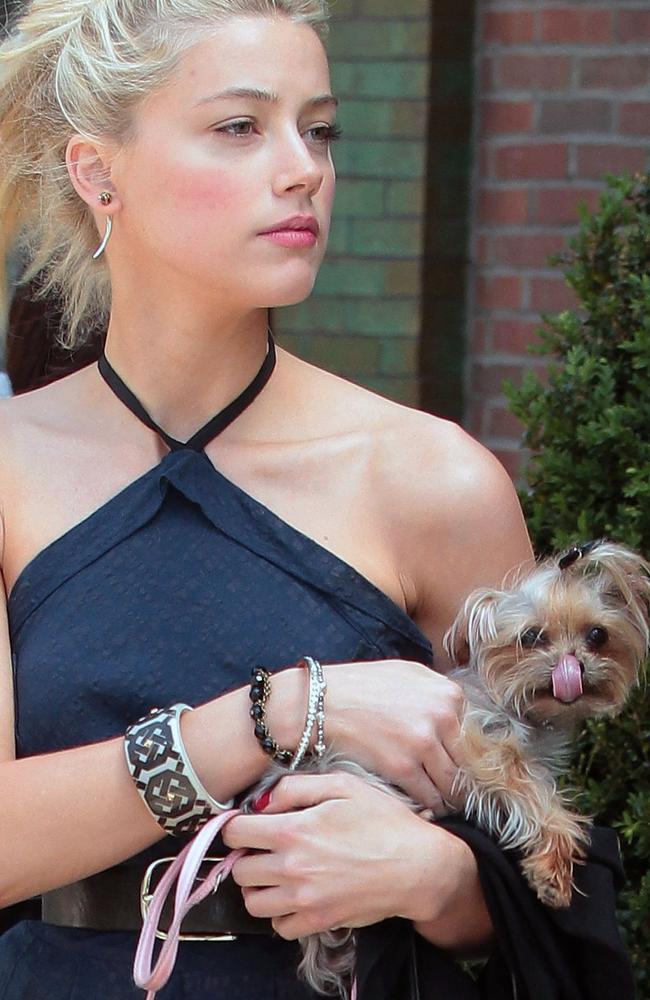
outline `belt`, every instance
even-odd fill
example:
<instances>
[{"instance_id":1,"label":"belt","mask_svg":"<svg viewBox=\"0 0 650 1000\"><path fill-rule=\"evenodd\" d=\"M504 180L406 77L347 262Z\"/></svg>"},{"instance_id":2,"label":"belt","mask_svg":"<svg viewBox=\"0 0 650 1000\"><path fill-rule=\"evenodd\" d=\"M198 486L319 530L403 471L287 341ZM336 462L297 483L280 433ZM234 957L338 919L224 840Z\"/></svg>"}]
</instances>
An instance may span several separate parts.
<instances>
[{"instance_id":1,"label":"belt","mask_svg":"<svg viewBox=\"0 0 650 1000\"><path fill-rule=\"evenodd\" d=\"M101 931L140 931L154 890L165 870L176 858L168 857L154 860L145 871L133 866L119 865L74 883L45 893L42 897L42 920L60 926L91 929ZM235 940L239 934L271 934L273 929L270 920L254 918L245 909L240 888L229 876L215 893L211 894L188 913L181 927L180 940ZM163 910L157 936L164 939L171 921L173 898L171 893ZM197 876L200 880L203 867L211 867L220 857L205 858Z\"/></svg>"}]
</instances>

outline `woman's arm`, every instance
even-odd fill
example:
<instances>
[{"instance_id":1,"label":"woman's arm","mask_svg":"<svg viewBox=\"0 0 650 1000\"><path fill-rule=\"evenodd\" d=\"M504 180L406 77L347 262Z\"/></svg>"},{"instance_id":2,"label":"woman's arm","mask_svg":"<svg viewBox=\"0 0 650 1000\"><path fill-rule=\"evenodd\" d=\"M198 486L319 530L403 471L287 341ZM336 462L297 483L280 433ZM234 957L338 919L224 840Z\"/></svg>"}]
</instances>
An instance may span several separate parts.
<instances>
[{"instance_id":1,"label":"woman's arm","mask_svg":"<svg viewBox=\"0 0 650 1000\"><path fill-rule=\"evenodd\" d=\"M511 571L533 563L533 554L521 509L512 482L496 458L456 426L444 425L442 435L433 425L427 436L414 438L410 463L415 472L411 484L411 519L405 520L402 538L403 565L408 567L410 587L415 596L414 618L433 643L438 668L454 668L442 647L442 638L469 592L480 586L499 586ZM475 858L468 845L444 830L429 831L430 849L445 854L447 877L440 889L438 868L425 860L422 870L424 898L430 900L431 913L421 911L413 917L417 931L437 946L467 954L486 950L492 937L492 925L481 891ZM438 468L435 480L424 453L428 449L438 452ZM438 841L443 833L444 847Z\"/></svg>"},{"instance_id":2,"label":"woman's arm","mask_svg":"<svg viewBox=\"0 0 650 1000\"><path fill-rule=\"evenodd\" d=\"M268 853L237 862L233 875L246 889L246 903L252 914L273 917L276 931L290 938L335 926L361 926L393 915L413 919L418 932L440 947L465 954L487 949L492 936L491 922L480 889L477 866L469 848L452 834L429 824L400 805L379 803L376 789L369 794L340 775L285 779L272 796L270 811L283 815L238 818L229 825L225 840L231 847L250 846ZM387 531L394 540L396 557L414 618L433 640L437 666L450 667L442 648L442 637L468 593L478 586L499 585L507 573L532 560L531 548L514 488L498 461L457 427L414 413L412 427L384 434L385 470L377 479L386 484ZM414 704L423 697L441 697L446 704L460 693L453 685L449 692L416 690L409 685L392 693L393 719L388 716L383 724L364 711L364 699L372 700L382 671L362 663L357 668L357 684L350 690L336 668L328 669L328 709L334 712L327 731L335 746L344 734L363 762L370 729L384 768L411 754L417 744L422 775L448 790L457 747L458 727L447 714L442 725L426 727ZM399 710L413 696L411 716Z\"/></svg>"}]
</instances>

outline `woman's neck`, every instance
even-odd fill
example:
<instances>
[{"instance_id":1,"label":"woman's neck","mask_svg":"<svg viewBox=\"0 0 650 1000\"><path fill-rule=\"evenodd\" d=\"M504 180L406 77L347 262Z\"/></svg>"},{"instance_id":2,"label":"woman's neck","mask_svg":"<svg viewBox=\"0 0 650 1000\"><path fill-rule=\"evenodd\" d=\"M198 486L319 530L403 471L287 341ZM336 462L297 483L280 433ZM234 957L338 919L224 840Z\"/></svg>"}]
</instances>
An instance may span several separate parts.
<instances>
[{"instance_id":1,"label":"woman's neck","mask_svg":"<svg viewBox=\"0 0 650 1000\"><path fill-rule=\"evenodd\" d=\"M104 351L111 365L138 398L154 421L178 439L183 440L236 397L251 381L262 364L267 349L268 327L268 311L262 310L236 317L201 317L191 308L164 316L159 308L146 315L130 309L127 320L118 306L114 305L109 323Z\"/></svg>"}]
</instances>

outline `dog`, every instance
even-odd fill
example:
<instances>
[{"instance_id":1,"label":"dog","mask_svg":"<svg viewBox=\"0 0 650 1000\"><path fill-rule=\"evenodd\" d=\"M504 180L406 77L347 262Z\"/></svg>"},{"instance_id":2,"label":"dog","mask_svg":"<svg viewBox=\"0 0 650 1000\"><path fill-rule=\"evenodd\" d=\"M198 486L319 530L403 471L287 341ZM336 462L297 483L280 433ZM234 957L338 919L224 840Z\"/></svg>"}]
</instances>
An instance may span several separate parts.
<instances>
[{"instance_id":1,"label":"dog","mask_svg":"<svg viewBox=\"0 0 650 1000\"><path fill-rule=\"evenodd\" d=\"M589 841L589 819L573 810L568 793L559 790L556 779L565 763L576 727L585 719L618 715L639 678L650 647L650 563L625 545L600 540L573 546L561 556L548 557L501 589L483 588L470 594L444 638L445 651L459 667L448 675L463 689L465 701L460 730L460 769L452 792L454 812L462 805L466 818L498 840L501 847L518 851L524 877L543 904L555 908L568 907L572 898L574 865L583 861ZM301 939L303 954L298 973L318 993L354 998L355 939L353 931L342 929L323 932ZM307 760L298 769L305 774L346 770L402 798L412 810L427 816L422 806L376 775L336 753L328 752L322 758ZM245 811L253 811L253 802L288 772L282 765L273 765L240 806Z\"/></svg>"}]
</instances>

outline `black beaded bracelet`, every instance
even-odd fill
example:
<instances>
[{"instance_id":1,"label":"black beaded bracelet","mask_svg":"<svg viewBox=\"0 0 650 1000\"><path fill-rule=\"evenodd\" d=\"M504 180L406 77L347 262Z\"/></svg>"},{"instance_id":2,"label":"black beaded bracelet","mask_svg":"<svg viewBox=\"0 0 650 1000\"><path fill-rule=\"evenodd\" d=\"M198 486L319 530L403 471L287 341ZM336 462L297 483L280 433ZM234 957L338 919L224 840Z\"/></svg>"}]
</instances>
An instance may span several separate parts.
<instances>
[{"instance_id":1,"label":"black beaded bracelet","mask_svg":"<svg viewBox=\"0 0 650 1000\"><path fill-rule=\"evenodd\" d=\"M266 703L270 695L271 688L269 671L260 666L256 666L251 673L251 686L249 696L252 703L249 713L255 722L254 733L264 752L273 759L282 763L289 763L293 757L293 753L280 747L276 740L271 735L265 722L265 713Z\"/></svg>"}]
</instances>

